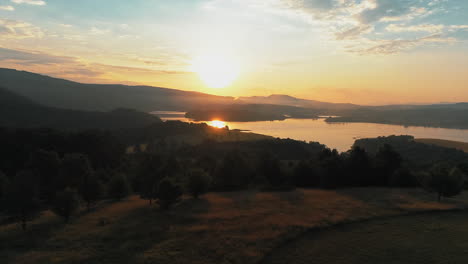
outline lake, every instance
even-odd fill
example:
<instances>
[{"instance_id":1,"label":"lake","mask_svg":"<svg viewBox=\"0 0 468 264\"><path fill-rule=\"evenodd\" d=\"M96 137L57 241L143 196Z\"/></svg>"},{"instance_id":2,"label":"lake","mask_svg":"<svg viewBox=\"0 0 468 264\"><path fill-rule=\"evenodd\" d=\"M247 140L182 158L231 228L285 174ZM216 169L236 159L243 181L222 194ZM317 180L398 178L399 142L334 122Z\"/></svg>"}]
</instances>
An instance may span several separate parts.
<instances>
[{"instance_id":1,"label":"lake","mask_svg":"<svg viewBox=\"0 0 468 264\"><path fill-rule=\"evenodd\" d=\"M468 142L468 129L453 129L439 128L421 127L379 124L365 123L328 123L321 119L287 119L283 121L236 122L215 122L214 126L226 125L231 129L235 129L248 130L252 132L277 137L308 141L315 141L326 145L331 148L335 148L340 151L347 151L353 144L356 139L365 138L373 138L381 136L398 135L411 135L417 138L430 138ZM182 112L152 112L165 120L178 120L186 122L194 122L184 117Z\"/></svg>"}]
</instances>

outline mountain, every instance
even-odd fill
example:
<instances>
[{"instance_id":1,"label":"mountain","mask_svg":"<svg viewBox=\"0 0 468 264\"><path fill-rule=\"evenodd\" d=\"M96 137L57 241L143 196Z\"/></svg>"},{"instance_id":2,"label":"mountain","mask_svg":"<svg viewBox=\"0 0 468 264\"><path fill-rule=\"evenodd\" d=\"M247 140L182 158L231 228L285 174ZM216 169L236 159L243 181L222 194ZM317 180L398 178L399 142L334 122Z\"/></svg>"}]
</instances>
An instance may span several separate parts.
<instances>
[{"instance_id":1,"label":"mountain","mask_svg":"<svg viewBox=\"0 0 468 264\"><path fill-rule=\"evenodd\" d=\"M225 97L158 87L97 84L84 84L23 71L19 71L11 69L0 68L0 85L18 94L29 98L33 98L36 102L45 106L68 109L95 111L109 111L118 108L127 108L147 112L158 110L165 110L186 111L190 109L195 109L202 106L234 103L233 97Z\"/></svg>"},{"instance_id":2,"label":"mountain","mask_svg":"<svg viewBox=\"0 0 468 264\"><path fill-rule=\"evenodd\" d=\"M28 128L35 128L35 127L73 130L94 129L110 129L133 128L146 126L158 122L162 121L158 118L149 114L127 109L117 109L109 112L85 111L62 109L40 105L25 97L17 94L7 89L0 87L0 127Z\"/></svg>"},{"instance_id":3,"label":"mountain","mask_svg":"<svg viewBox=\"0 0 468 264\"><path fill-rule=\"evenodd\" d=\"M468 129L468 125L467 104L463 104L438 105L424 106L401 109L379 110L381 109L364 108L350 111L338 117L332 117L325 120L328 122L348 122L371 123L391 124L409 126L415 126L436 127L445 128Z\"/></svg>"},{"instance_id":4,"label":"mountain","mask_svg":"<svg viewBox=\"0 0 468 264\"><path fill-rule=\"evenodd\" d=\"M253 104L261 104L284 105L293 106L297 107L308 108L336 110L345 110L356 109L362 107L358 105L345 103L331 103L297 98L287 95L272 94L274 95L265 96L240 97L237 99L239 102Z\"/></svg>"}]
</instances>

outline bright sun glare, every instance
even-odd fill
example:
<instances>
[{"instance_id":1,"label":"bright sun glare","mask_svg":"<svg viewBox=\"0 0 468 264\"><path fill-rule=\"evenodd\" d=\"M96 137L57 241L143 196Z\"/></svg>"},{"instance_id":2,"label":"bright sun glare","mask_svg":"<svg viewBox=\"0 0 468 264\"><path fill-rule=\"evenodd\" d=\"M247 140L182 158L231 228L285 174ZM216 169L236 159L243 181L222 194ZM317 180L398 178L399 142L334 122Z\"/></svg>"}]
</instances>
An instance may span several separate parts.
<instances>
[{"instance_id":1,"label":"bright sun glare","mask_svg":"<svg viewBox=\"0 0 468 264\"><path fill-rule=\"evenodd\" d=\"M218 55L210 55L208 56L201 56L195 59L192 66L194 71L198 74L200 78L208 87L213 88L224 88L232 84L238 76L240 69L239 65L236 60L228 56Z\"/></svg>"},{"instance_id":2,"label":"bright sun glare","mask_svg":"<svg viewBox=\"0 0 468 264\"><path fill-rule=\"evenodd\" d=\"M227 123L219 120L214 120L209 122L208 121L208 125L209 125L213 127L219 128L223 128L226 127L227 124L225 124Z\"/></svg>"}]
</instances>

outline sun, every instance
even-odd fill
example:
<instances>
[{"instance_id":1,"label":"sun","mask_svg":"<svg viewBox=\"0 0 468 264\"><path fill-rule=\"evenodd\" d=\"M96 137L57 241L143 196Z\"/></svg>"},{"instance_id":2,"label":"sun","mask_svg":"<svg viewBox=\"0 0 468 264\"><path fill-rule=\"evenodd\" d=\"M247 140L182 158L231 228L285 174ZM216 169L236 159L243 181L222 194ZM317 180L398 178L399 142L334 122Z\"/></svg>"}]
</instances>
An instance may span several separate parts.
<instances>
[{"instance_id":1,"label":"sun","mask_svg":"<svg viewBox=\"0 0 468 264\"><path fill-rule=\"evenodd\" d=\"M208 87L213 88L224 88L232 84L237 78L239 74L240 69L239 65L236 60L229 56L225 55L205 55L196 58L193 62L192 69L198 74L200 78Z\"/></svg>"}]
</instances>

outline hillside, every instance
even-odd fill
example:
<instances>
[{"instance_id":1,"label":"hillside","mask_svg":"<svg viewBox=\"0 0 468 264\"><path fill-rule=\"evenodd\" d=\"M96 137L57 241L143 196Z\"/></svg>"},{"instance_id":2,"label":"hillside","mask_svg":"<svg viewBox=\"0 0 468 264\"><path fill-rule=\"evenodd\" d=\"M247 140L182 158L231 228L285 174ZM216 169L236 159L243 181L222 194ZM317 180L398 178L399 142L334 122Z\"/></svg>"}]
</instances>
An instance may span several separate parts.
<instances>
[{"instance_id":1,"label":"hillside","mask_svg":"<svg viewBox=\"0 0 468 264\"><path fill-rule=\"evenodd\" d=\"M340 223L377 217L403 214L422 211L451 209L466 205L466 196L440 203L433 202L433 197L419 190L407 189L360 188L334 191L300 189L292 192L278 192L274 193L250 191L219 193L209 193L198 199L185 198L171 211L162 211L135 196L120 202L102 202L97 209L90 212L83 212L67 224L48 211L32 223L30 228L25 233L15 224L0 226L0 258L8 263L163 263L239 263L250 264L257 263L267 254L280 245L308 230Z\"/></svg>"},{"instance_id":2,"label":"hillside","mask_svg":"<svg viewBox=\"0 0 468 264\"><path fill-rule=\"evenodd\" d=\"M456 165L468 162L468 154L460 150L444 146L439 146L435 144L425 144L428 142L423 142L416 140L411 136L391 136L387 137L383 137L363 139L356 140L354 146L358 146L365 149L368 153L375 154L383 145L387 144L391 145L395 150L401 154L403 158L414 166L422 168L426 167L430 167L439 162L444 162L449 161Z\"/></svg>"},{"instance_id":3,"label":"hillside","mask_svg":"<svg viewBox=\"0 0 468 264\"><path fill-rule=\"evenodd\" d=\"M84 84L28 72L9 69L0 68L0 75L1 85L20 95L33 99L38 103L46 106L69 109L96 111L109 111L119 108L128 108L146 112L158 110L177 110L186 111L190 109L212 104L219 104L232 103L234 98L210 95L196 92L191 92L157 87L97 84Z\"/></svg>"},{"instance_id":4,"label":"hillside","mask_svg":"<svg viewBox=\"0 0 468 264\"><path fill-rule=\"evenodd\" d=\"M0 87L0 126L18 128L31 128L38 127L62 129L72 129L76 130L87 129L113 129L142 127L157 122L162 121L156 116L127 109L118 109L108 112L86 111L81 111L64 109L42 106L23 96L18 95L9 90Z\"/></svg>"},{"instance_id":5,"label":"hillside","mask_svg":"<svg viewBox=\"0 0 468 264\"><path fill-rule=\"evenodd\" d=\"M427 144L433 145L450 148L458 149L468 153L468 143L464 142L455 141L436 139L415 139L416 142L419 142Z\"/></svg>"},{"instance_id":6,"label":"hillside","mask_svg":"<svg viewBox=\"0 0 468 264\"><path fill-rule=\"evenodd\" d=\"M410 109L402 109L382 110L370 108L365 108L342 113L340 117L333 117L326 120L328 122L355 122L374 123L389 124L409 126L419 126L434 127L447 128L468 129L468 115L466 115L468 109L468 105L463 103L458 104L423 106L415 106Z\"/></svg>"},{"instance_id":7,"label":"hillside","mask_svg":"<svg viewBox=\"0 0 468 264\"><path fill-rule=\"evenodd\" d=\"M285 105L298 107L309 108L332 110L347 110L360 108L361 106L353 104L345 103L332 103L324 102L313 100L302 99L294 97L288 95L284 95L274 94L275 95L265 96L239 97L237 100L244 103L255 104L264 104Z\"/></svg>"}]
</instances>

